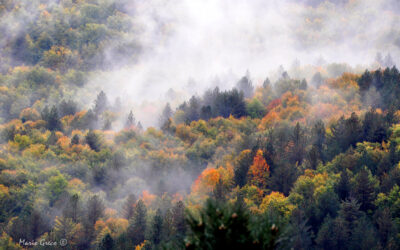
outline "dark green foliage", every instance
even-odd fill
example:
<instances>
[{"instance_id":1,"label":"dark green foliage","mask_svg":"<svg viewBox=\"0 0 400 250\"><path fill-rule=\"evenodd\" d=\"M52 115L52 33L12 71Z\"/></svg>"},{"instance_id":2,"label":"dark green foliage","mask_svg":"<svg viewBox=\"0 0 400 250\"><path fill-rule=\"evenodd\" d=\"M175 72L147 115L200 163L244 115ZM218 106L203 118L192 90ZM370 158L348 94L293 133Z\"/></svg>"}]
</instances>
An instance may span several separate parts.
<instances>
[{"instance_id":1,"label":"dark green foliage","mask_svg":"<svg viewBox=\"0 0 400 250\"><path fill-rule=\"evenodd\" d=\"M152 244L157 245L161 242L162 238L163 219L160 208L156 212L156 214L153 219L153 224L151 230L152 230L151 235Z\"/></svg>"},{"instance_id":2,"label":"dark green foliage","mask_svg":"<svg viewBox=\"0 0 400 250\"><path fill-rule=\"evenodd\" d=\"M208 200L205 205L203 210L200 215L200 218L196 218L194 215L188 214L187 220L190 228L189 240L187 244L187 249L248 249L253 248L253 243L251 238L251 234L249 226L250 220L249 216L246 211L245 211L239 207L235 207L212 200Z\"/></svg>"},{"instance_id":3,"label":"dark green foliage","mask_svg":"<svg viewBox=\"0 0 400 250\"><path fill-rule=\"evenodd\" d=\"M109 233L107 233L99 245L98 249L105 250L113 250L115 244L113 239Z\"/></svg>"},{"instance_id":4,"label":"dark green foliage","mask_svg":"<svg viewBox=\"0 0 400 250\"><path fill-rule=\"evenodd\" d=\"M147 209L145 205L142 200L139 200L136 205L134 211L134 213L127 230L127 234L128 238L132 241L133 245L137 245L142 243L145 239L146 227L146 223Z\"/></svg>"},{"instance_id":5,"label":"dark green foliage","mask_svg":"<svg viewBox=\"0 0 400 250\"><path fill-rule=\"evenodd\" d=\"M375 193L373 184L370 179L369 176L368 172L366 169L362 169L358 174L355 179L354 194L353 193L354 196L360 204L360 209L365 212L373 208L373 202L375 198Z\"/></svg>"},{"instance_id":6,"label":"dark green foliage","mask_svg":"<svg viewBox=\"0 0 400 250\"><path fill-rule=\"evenodd\" d=\"M311 228L308 224L303 212L299 210L294 210L289 223L284 234L284 245L292 249L308 249L312 248L312 233Z\"/></svg>"},{"instance_id":7,"label":"dark green foliage","mask_svg":"<svg viewBox=\"0 0 400 250\"><path fill-rule=\"evenodd\" d=\"M97 195L93 195L95 196L90 197L87 203L86 214L86 220L89 224L93 226L96 222L97 220L103 216L105 207L102 200Z\"/></svg>"},{"instance_id":8,"label":"dark green foliage","mask_svg":"<svg viewBox=\"0 0 400 250\"><path fill-rule=\"evenodd\" d=\"M362 137L362 125L358 117L355 113L352 113L350 117L346 119L342 116L337 122L337 123L332 125L331 128L332 135L330 136L328 144L328 149L331 157L335 155L348 149L350 146L355 147L356 143L360 141Z\"/></svg>"},{"instance_id":9,"label":"dark green foliage","mask_svg":"<svg viewBox=\"0 0 400 250\"><path fill-rule=\"evenodd\" d=\"M86 142L92 150L97 151L97 152L100 151L101 145L101 140L100 136L96 133L94 131L90 130L85 137Z\"/></svg>"},{"instance_id":10,"label":"dark green foliage","mask_svg":"<svg viewBox=\"0 0 400 250\"><path fill-rule=\"evenodd\" d=\"M76 145L80 143L80 139L78 134L76 134L72 137L71 142L71 144Z\"/></svg>"},{"instance_id":11,"label":"dark green foliage","mask_svg":"<svg viewBox=\"0 0 400 250\"><path fill-rule=\"evenodd\" d=\"M350 179L346 170L344 170L340 175L340 179L338 183L335 188L340 200L343 200L341 201L348 199L351 191L352 185L351 187Z\"/></svg>"},{"instance_id":12,"label":"dark green foliage","mask_svg":"<svg viewBox=\"0 0 400 250\"><path fill-rule=\"evenodd\" d=\"M182 201L178 201L172 210L173 226L175 230L176 236L178 238L182 239L185 234L187 230L187 226L185 220L185 214L184 216L185 211L185 207Z\"/></svg>"},{"instance_id":13,"label":"dark green foliage","mask_svg":"<svg viewBox=\"0 0 400 250\"><path fill-rule=\"evenodd\" d=\"M234 177L235 184L240 186L241 187L245 185L247 181L247 177L248 171L253 161L253 158L254 154L250 151L244 151L240 153L235 162Z\"/></svg>"},{"instance_id":14,"label":"dark green foliage","mask_svg":"<svg viewBox=\"0 0 400 250\"><path fill-rule=\"evenodd\" d=\"M43 111L42 110L41 116L44 121L46 121L46 128L50 130L51 131L58 130L62 130L62 125L59 119L60 119L57 108L54 106L49 110L47 106L46 106Z\"/></svg>"},{"instance_id":15,"label":"dark green foliage","mask_svg":"<svg viewBox=\"0 0 400 250\"><path fill-rule=\"evenodd\" d=\"M206 119L221 116L225 118L229 117L231 115L236 118L239 118L243 116L247 115L246 108L246 104L244 100L244 96L243 92L239 92L236 88L229 91L220 91L217 87L212 91L210 90L205 93L202 99L198 98L194 96L190 99L189 103L184 102L184 103L180 105L178 109L184 111L184 122L189 123L194 120L197 120L201 118Z\"/></svg>"},{"instance_id":16,"label":"dark green foliage","mask_svg":"<svg viewBox=\"0 0 400 250\"><path fill-rule=\"evenodd\" d=\"M277 240L282 229L276 224L273 221L270 216L252 217L243 207L236 205L231 205L228 203L224 203L209 199L200 213L200 217L190 214L187 215L187 219L190 229L188 241L186 244L186 249L271 249L275 248L277 244Z\"/></svg>"},{"instance_id":17,"label":"dark green foliage","mask_svg":"<svg viewBox=\"0 0 400 250\"><path fill-rule=\"evenodd\" d=\"M293 143L293 147L291 151L291 155L290 158L292 162L301 165L303 161L305 155L306 139L304 130L301 127L299 123L297 123L293 130L292 137L291 135L291 140Z\"/></svg>"},{"instance_id":18,"label":"dark green foliage","mask_svg":"<svg viewBox=\"0 0 400 250\"><path fill-rule=\"evenodd\" d=\"M77 103L71 100L66 101L64 100L63 99L59 105L60 117L63 117L67 115L73 115L78 111L78 107Z\"/></svg>"}]
</instances>

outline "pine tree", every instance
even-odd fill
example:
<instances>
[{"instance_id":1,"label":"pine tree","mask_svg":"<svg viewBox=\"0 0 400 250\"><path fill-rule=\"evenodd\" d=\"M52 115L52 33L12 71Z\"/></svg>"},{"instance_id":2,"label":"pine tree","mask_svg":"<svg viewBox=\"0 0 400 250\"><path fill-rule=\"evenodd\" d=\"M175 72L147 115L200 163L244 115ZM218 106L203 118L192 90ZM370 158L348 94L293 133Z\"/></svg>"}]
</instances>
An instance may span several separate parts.
<instances>
[{"instance_id":1,"label":"pine tree","mask_svg":"<svg viewBox=\"0 0 400 250\"><path fill-rule=\"evenodd\" d=\"M184 213L185 213L185 207L182 201L178 201L172 210L173 223L177 237L179 238L183 238L185 236L186 230L186 225Z\"/></svg>"},{"instance_id":2,"label":"pine tree","mask_svg":"<svg viewBox=\"0 0 400 250\"><path fill-rule=\"evenodd\" d=\"M253 94L254 88L250 79L249 80L249 76L243 76L236 85L236 87L239 91L243 92L245 98L251 98Z\"/></svg>"},{"instance_id":3,"label":"pine tree","mask_svg":"<svg viewBox=\"0 0 400 250\"><path fill-rule=\"evenodd\" d=\"M96 100L95 101L94 107L94 111L96 115L97 116L101 115L108 107L108 100L106 95L102 90L97 96Z\"/></svg>"},{"instance_id":4,"label":"pine tree","mask_svg":"<svg viewBox=\"0 0 400 250\"><path fill-rule=\"evenodd\" d=\"M172 109L171 108L169 103L167 103L162 112L159 118L159 126L162 127L165 123L166 122L172 117L173 113Z\"/></svg>"},{"instance_id":5,"label":"pine tree","mask_svg":"<svg viewBox=\"0 0 400 250\"><path fill-rule=\"evenodd\" d=\"M136 200L136 196L134 194L130 194L127 199L125 203L124 202L123 210L123 214L124 218L128 219L129 220L133 217L135 209Z\"/></svg>"},{"instance_id":6,"label":"pine tree","mask_svg":"<svg viewBox=\"0 0 400 250\"><path fill-rule=\"evenodd\" d=\"M47 106L44 109L41 114L42 118L46 123L46 128L51 131L58 130L62 130L62 124L59 119L60 119L57 108L53 105L50 111L49 110Z\"/></svg>"},{"instance_id":7,"label":"pine tree","mask_svg":"<svg viewBox=\"0 0 400 250\"><path fill-rule=\"evenodd\" d=\"M107 233L99 245L99 250L113 250L115 244L113 239L109 233Z\"/></svg>"},{"instance_id":8,"label":"pine tree","mask_svg":"<svg viewBox=\"0 0 400 250\"><path fill-rule=\"evenodd\" d=\"M297 162L300 166L302 163L304 158L305 152L306 141L305 134L304 130L301 127L299 123L296 123L296 125L293 131L292 137L291 139L293 143L293 148L291 152L291 158L294 163L296 163Z\"/></svg>"},{"instance_id":9,"label":"pine tree","mask_svg":"<svg viewBox=\"0 0 400 250\"><path fill-rule=\"evenodd\" d=\"M74 223L77 223L79 219L80 215L80 208L81 210L80 203L80 198L78 194L73 194L69 199L66 206L63 211L63 213L64 217L69 218L71 218Z\"/></svg>"},{"instance_id":10,"label":"pine tree","mask_svg":"<svg viewBox=\"0 0 400 250\"><path fill-rule=\"evenodd\" d=\"M161 242L162 238L163 219L160 208L159 210L158 208L154 217L153 221L152 230L152 234L151 239L154 244L157 245Z\"/></svg>"},{"instance_id":11,"label":"pine tree","mask_svg":"<svg viewBox=\"0 0 400 250\"><path fill-rule=\"evenodd\" d=\"M90 197L87 203L86 215L86 219L87 221L90 225L94 225L98 219L99 219L103 216L105 208L105 207L102 200L97 195L93 195L95 196Z\"/></svg>"},{"instance_id":12,"label":"pine tree","mask_svg":"<svg viewBox=\"0 0 400 250\"><path fill-rule=\"evenodd\" d=\"M356 177L355 185L354 190L354 196L361 205L360 208L363 211L368 211L366 210L371 209L374 207L373 203L375 199L375 195L373 183L370 181L368 172L366 169L362 169L358 174Z\"/></svg>"},{"instance_id":13,"label":"pine tree","mask_svg":"<svg viewBox=\"0 0 400 250\"><path fill-rule=\"evenodd\" d=\"M147 209L143 201L139 200L136 205L132 219L130 220L130 224L128 228L128 236L131 240L134 245L137 245L142 243L145 239L146 227L146 223Z\"/></svg>"},{"instance_id":14,"label":"pine tree","mask_svg":"<svg viewBox=\"0 0 400 250\"><path fill-rule=\"evenodd\" d=\"M247 181L247 177L250 166L252 164L253 158L252 152L249 150L245 150L240 153L235 162L234 175L234 180L236 185L239 185L239 187L243 187L246 183Z\"/></svg>"},{"instance_id":15,"label":"pine tree","mask_svg":"<svg viewBox=\"0 0 400 250\"><path fill-rule=\"evenodd\" d=\"M135 126L135 118L133 114L132 110L131 110L127 118L126 125L125 123L125 128L133 128L131 127Z\"/></svg>"},{"instance_id":16,"label":"pine tree","mask_svg":"<svg viewBox=\"0 0 400 250\"><path fill-rule=\"evenodd\" d=\"M338 195L340 200L345 200L349 198L351 187L350 179L346 170L345 170L341 173L340 178L340 179L337 185L336 186L336 191Z\"/></svg>"}]
</instances>

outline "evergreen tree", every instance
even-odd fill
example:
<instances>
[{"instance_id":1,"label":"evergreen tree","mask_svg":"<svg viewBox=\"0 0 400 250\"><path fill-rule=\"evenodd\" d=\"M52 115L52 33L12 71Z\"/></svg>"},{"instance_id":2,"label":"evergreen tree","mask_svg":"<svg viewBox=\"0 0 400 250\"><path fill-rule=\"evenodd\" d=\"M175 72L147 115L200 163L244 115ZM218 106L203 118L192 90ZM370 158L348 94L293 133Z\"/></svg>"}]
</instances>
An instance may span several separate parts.
<instances>
[{"instance_id":1,"label":"evergreen tree","mask_svg":"<svg viewBox=\"0 0 400 250\"><path fill-rule=\"evenodd\" d=\"M160 127L164 125L165 121L166 122L172 117L173 113L172 109L171 108L169 103L167 103L162 112L159 118L159 125Z\"/></svg>"},{"instance_id":2,"label":"evergreen tree","mask_svg":"<svg viewBox=\"0 0 400 250\"><path fill-rule=\"evenodd\" d=\"M157 209L156 214L154 217L153 222L151 235L151 239L153 243L153 244L157 245L161 242L162 238L163 220L162 214L160 209Z\"/></svg>"},{"instance_id":3,"label":"evergreen tree","mask_svg":"<svg viewBox=\"0 0 400 250\"><path fill-rule=\"evenodd\" d=\"M59 119L60 118L56 106L52 106L51 110L49 111L47 106L42 112L41 115L43 120L46 121L46 128L50 130L51 131L58 130L62 130L62 124Z\"/></svg>"},{"instance_id":4,"label":"evergreen tree","mask_svg":"<svg viewBox=\"0 0 400 250\"><path fill-rule=\"evenodd\" d=\"M97 116L101 115L108 107L108 100L106 95L102 90L97 96L96 100L95 101L93 110L96 115Z\"/></svg>"},{"instance_id":5,"label":"evergreen tree","mask_svg":"<svg viewBox=\"0 0 400 250\"><path fill-rule=\"evenodd\" d=\"M294 145L291 154L292 152L291 158L294 163L296 163L297 162L300 166L302 163L304 158L305 152L306 141L305 134L304 130L301 127L299 123L296 123L296 125L293 131L292 137L291 139Z\"/></svg>"},{"instance_id":6,"label":"evergreen tree","mask_svg":"<svg viewBox=\"0 0 400 250\"><path fill-rule=\"evenodd\" d=\"M96 195L90 197L87 203L86 214L86 219L90 226L91 225L95 225L96 221L101 218L104 214L105 207L102 200Z\"/></svg>"},{"instance_id":7,"label":"evergreen tree","mask_svg":"<svg viewBox=\"0 0 400 250\"><path fill-rule=\"evenodd\" d=\"M130 220L130 224L128 228L128 236L134 245L138 245L142 243L145 239L146 227L146 223L147 209L143 201L139 200L136 205L132 219Z\"/></svg>"},{"instance_id":8,"label":"evergreen tree","mask_svg":"<svg viewBox=\"0 0 400 250\"><path fill-rule=\"evenodd\" d=\"M346 170L346 168L342 173L341 171L340 179L338 183L335 187L335 188L340 200L343 200L341 201L348 199L351 191L351 186L350 179Z\"/></svg>"},{"instance_id":9,"label":"evergreen tree","mask_svg":"<svg viewBox=\"0 0 400 250\"><path fill-rule=\"evenodd\" d=\"M243 76L236 85L236 87L239 91L243 92L244 97L247 98L251 98L253 94L254 88L251 81L248 77L249 76Z\"/></svg>"},{"instance_id":10,"label":"evergreen tree","mask_svg":"<svg viewBox=\"0 0 400 250\"><path fill-rule=\"evenodd\" d=\"M176 234L176 235L178 238L182 238L185 236L186 230L185 213L185 207L182 201L178 201L174 207L173 206L172 212L173 224Z\"/></svg>"},{"instance_id":11,"label":"evergreen tree","mask_svg":"<svg viewBox=\"0 0 400 250\"><path fill-rule=\"evenodd\" d=\"M99 245L99 250L113 250L114 248L114 241L110 234L108 233L107 233Z\"/></svg>"},{"instance_id":12,"label":"evergreen tree","mask_svg":"<svg viewBox=\"0 0 400 250\"><path fill-rule=\"evenodd\" d=\"M100 138L98 134L91 130L87 133L87 134L85 138L86 142L92 150L96 151L96 152L100 151L101 145L101 143Z\"/></svg>"},{"instance_id":13,"label":"evergreen tree","mask_svg":"<svg viewBox=\"0 0 400 250\"><path fill-rule=\"evenodd\" d=\"M63 211L63 214L65 218L71 218L74 223L77 223L80 217L80 209L81 211L80 202L80 198L78 194L73 194L69 199Z\"/></svg>"},{"instance_id":14,"label":"evergreen tree","mask_svg":"<svg viewBox=\"0 0 400 250\"><path fill-rule=\"evenodd\" d=\"M123 209L123 214L124 218L128 219L129 220L133 217L135 209L136 200L136 196L134 194L130 194L124 204Z\"/></svg>"},{"instance_id":15,"label":"evergreen tree","mask_svg":"<svg viewBox=\"0 0 400 250\"><path fill-rule=\"evenodd\" d=\"M131 110L128 116L125 124L125 128L132 128L130 127L135 126L135 118L133 114L132 110Z\"/></svg>"},{"instance_id":16,"label":"evergreen tree","mask_svg":"<svg viewBox=\"0 0 400 250\"><path fill-rule=\"evenodd\" d=\"M239 187L243 187L246 184L247 180L247 176L248 172L253 160L253 155L251 151L249 150L245 150L240 153L235 162L234 175L234 180L236 185L239 185Z\"/></svg>"},{"instance_id":17,"label":"evergreen tree","mask_svg":"<svg viewBox=\"0 0 400 250\"><path fill-rule=\"evenodd\" d=\"M375 195L373 183L370 181L368 172L364 167L358 174L356 177L353 195L361 205L360 208L361 210L366 212L368 209L372 209L374 207L373 203L375 199Z\"/></svg>"}]
</instances>

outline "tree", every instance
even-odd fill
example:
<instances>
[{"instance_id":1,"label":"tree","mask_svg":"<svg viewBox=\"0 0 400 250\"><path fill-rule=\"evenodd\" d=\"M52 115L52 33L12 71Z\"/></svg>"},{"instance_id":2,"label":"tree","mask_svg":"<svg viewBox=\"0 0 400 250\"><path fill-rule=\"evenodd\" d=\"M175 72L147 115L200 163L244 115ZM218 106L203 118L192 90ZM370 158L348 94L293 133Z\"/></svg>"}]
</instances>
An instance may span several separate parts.
<instances>
[{"instance_id":1,"label":"tree","mask_svg":"<svg viewBox=\"0 0 400 250\"><path fill-rule=\"evenodd\" d=\"M71 144L74 145L76 145L80 143L80 138L78 134L76 134L72 137L71 142Z\"/></svg>"},{"instance_id":2,"label":"tree","mask_svg":"<svg viewBox=\"0 0 400 250\"><path fill-rule=\"evenodd\" d=\"M66 101L64 100L63 99L59 105L60 116L63 117L67 115L74 115L78 110L78 104L71 100Z\"/></svg>"},{"instance_id":3,"label":"tree","mask_svg":"<svg viewBox=\"0 0 400 250\"><path fill-rule=\"evenodd\" d=\"M101 145L101 140L99 135L92 130L89 130L89 131L85 137L86 142L92 150L96 151L96 152L100 151Z\"/></svg>"},{"instance_id":4,"label":"tree","mask_svg":"<svg viewBox=\"0 0 400 250\"><path fill-rule=\"evenodd\" d=\"M307 90L308 85L306 80L304 78L300 83L299 89L303 90Z\"/></svg>"},{"instance_id":5,"label":"tree","mask_svg":"<svg viewBox=\"0 0 400 250\"><path fill-rule=\"evenodd\" d=\"M292 137L293 147L291 154L291 158L294 163L296 163L297 162L300 166L302 163L304 158L305 152L306 141L305 134L304 130L301 127L299 123L296 123L296 125L293 131Z\"/></svg>"},{"instance_id":6,"label":"tree","mask_svg":"<svg viewBox=\"0 0 400 250\"><path fill-rule=\"evenodd\" d=\"M184 214L185 216L185 207L182 201L178 201L174 207L173 207L172 211L173 225L177 234L178 238L183 238L186 232L186 224Z\"/></svg>"},{"instance_id":7,"label":"tree","mask_svg":"<svg viewBox=\"0 0 400 250\"><path fill-rule=\"evenodd\" d=\"M54 226L51 235L55 240L59 241L63 239L67 240L67 244L68 243L70 247L77 243L78 237L77 237L79 233L78 231L79 229L79 225L73 222L71 218L61 217L56 217Z\"/></svg>"},{"instance_id":8,"label":"tree","mask_svg":"<svg viewBox=\"0 0 400 250\"><path fill-rule=\"evenodd\" d=\"M172 117L173 113L172 109L171 108L169 103L167 103L162 112L159 118L159 126L163 126L165 123L166 122Z\"/></svg>"},{"instance_id":9,"label":"tree","mask_svg":"<svg viewBox=\"0 0 400 250\"><path fill-rule=\"evenodd\" d=\"M265 107L263 105L257 98L253 98L250 102L247 103L246 108L247 112L251 118L263 118L266 113Z\"/></svg>"},{"instance_id":10,"label":"tree","mask_svg":"<svg viewBox=\"0 0 400 250\"><path fill-rule=\"evenodd\" d=\"M80 198L78 194L73 194L69 199L63 211L63 216L66 218L71 218L74 223L77 223L80 217L80 209L81 211L80 202Z\"/></svg>"},{"instance_id":11,"label":"tree","mask_svg":"<svg viewBox=\"0 0 400 250\"><path fill-rule=\"evenodd\" d=\"M238 207L234 207L230 206L226 203L221 203L208 199L204 207L200 212L200 217L194 216L192 214L188 214L187 220L190 228L191 229L187 245L186 243L187 249L248 249L252 247L252 241L249 226L249 216L246 211Z\"/></svg>"},{"instance_id":12,"label":"tree","mask_svg":"<svg viewBox=\"0 0 400 250\"><path fill-rule=\"evenodd\" d=\"M160 208L159 210L158 208L154 217L153 221L152 230L152 234L151 239L154 244L157 245L161 242L162 238L163 219Z\"/></svg>"},{"instance_id":13,"label":"tree","mask_svg":"<svg viewBox=\"0 0 400 250\"><path fill-rule=\"evenodd\" d=\"M248 76L243 76L238 82L236 85L236 87L239 91L243 92L245 98L251 98L253 94L254 88L251 81L249 80Z\"/></svg>"},{"instance_id":14,"label":"tree","mask_svg":"<svg viewBox=\"0 0 400 250\"><path fill-rule=\"evenodd\" d=\"M286 234L289 242L288 241L288 246L292 249L308 249L312 248L311 231L311 227L306 223L308 222L304 215L304 213L300 210L295 210L292 214L289 224L286 230Z\"/></svg>"},{"instance_id":15,"label":"tree","mask_svg":"<svg viewBox=\"0 0 400 250\"><path fill-rule=\"evenodd\" d=\"M94 107L93 109L96 115L97 116L101 115L108 107L108 100L106 95L102 90L97 96L96 101L95 99Z\"/></svg>"},{"instance_id":16,"label":"tree","mask_svg":"<svg viewBox=\"0 0 400 250\"><path fill-rule=\"evenodd\" d=\"M99 249L102 250L113 250L115 244L113 239L109 233L107 233L99 245Z\"/></svg>"},{"instance_id":17,"label":"tree","mask_svg":"<svg viewBox=\"0 0 400 250\"><path fill-rule=\"evenodd\" d=\"M358 82L359 88L360 86L360 91L364 91L368 90L372 83L373 78L372 77L371 73L367 70L366 70L359 79Z\"/></svg>"},{"instance_id":18,"label":"tree","mask_svg":"<svg viewBox=\"0 0 400 250\"><path fill-rule=\"evenodd\" d=\"M130 224L127 230L128 230L128 236L134 245L138 245L142 243L145 239L146 227L146 221L147 209L143 201L139 200L136 205L133 217L130 221Z\"/></svg>"},{"instance_id":19,"label":"tree","mask_svg":"<svg viewBox=\"0 0 400 250\"><path fill-rule=\"evenodd\" d=\"M30 236L27 238L34 241L35 240L45 232L49 230L50 226L47 218L44 217L40 212L35 209L31 212L31 213L27 222L24 226L28 228L28 235Z\"/></svg>"},{"instance_id":20,"label":"tree","mask_svg":"<svg viewBox=\"0 0 400 250\"><path fill-rule=\"evenodd\" d=\"M247 177L250 166L252 164L253 156L252 152L249 150L243 150L236 159L235 161L234 176L234 180L236 185L239 185L239 187L243 187L247 182Z\"/></svg>"},{"instance_id":21,"label":"tree","mask_svg":"<svg viewBox=\"0 0 400 250\"><path fill-rule=\"evenodd\" d=\"M311 80L311 84L312 84L317 88L318 88L323 84L323 80L322 76L320 72L316 72L313 76Z\"/></svg>"},{"instance_id":22,"label":"tree","mask_svg":"<svg viewBox=\"0 0 400 250\"><path fill-rule=\"evenodd\" d=\"M352 186L351 187L350 179L348 175L346 168L343 172L341 172L340 178L338 183L335 187L337 193L339 197L339 199L343 201L349 198Z\"/></svg>"},{"instance_id":23,"label":"tree","mask_svg":"<svg viewBox=\"0 0 400 250\"><path fill-rule=\"evenodd\" d=\"M360 202L361 206L360 207L361 210L366 212L368 210L373 208L374 207L373 202L375 199L375 195L373 183L371 182L368 171L364 168L357 174L357 175L355 179L355 184L353 194L356 199Z\"/></svg>"},{"instance_id":24,"label":"tree","mask_svg":"<svg viewBox=\"0 0 400 250\"><path fill-rule=\"evenodd\" d=\"M46 121L46 128L50 130L50 131L57 130L62 130L62 125L59 119L59 115L56 106L52 106L51 110L49 111L48 107L46 106L42 112L41 115L43 120Z\"/></svg>"},{"instance_id":25,"label":"tree","mask_svg":"<svg viewBox=\"0 0 400 250\"><path fill-rule=\"evenodd\" d=\"M253 164L250 166L248 174L249 175L250 183L254 184L260 188L266 188L267 184L267 179L269 176L269 166L265 160L263 156L263 154L262 150L258 150L253 160Z\"/></svg>"},{"instance_id":26,"label":"tree","mask_svg":"<svg viewBox=\"0 0 400 250\"><path fill-rule=\"evenodd\" d=\"M96 221L102 217L104 213L105 208L102 200L96 195L90 197L87 203L86 214L86 219L90 226L91 225L95 225Z\"/></svg>"},{"instance_id":27,"label":"tree","mask_svg":"<svg viewBox=\"0 0 400 250\"><path fill-rule=\"evenodd\" d=\"M49 200L50 206L53 206L56 201L64 194L65 194L68 183L64 176L60 174L59 175L50 177L46 185L46 191L47 197Z\"/></svg>"},{"instance_id":28,"label":"tree","mask_svg":"<svg viewBox=\"0 0 400 250\"><path fill-rule=\"evenodd\" d=\"M135 126L135 118L133 114L132 110L131 110L128 116L125 124L125 128L133 128L131 127Z\"/></svg>"},{"instance_id":29,"label":"tree","mask_svg":"<svg viewBox=\"0 0 400 250\"><path fill-rule=\"evenodd\" d=\"M133 217L135 209L136 200L136 196L134 194L130 194L124 204L123 209L123 214L124 218L128 219L129 220Z\"/></svg>"},{"instance_id":30,"label":"tree","mask_svg":"<svg viewBox=\"0 0 400 250\"><path fill-rule=\"evenodd\" d=\"M377 210L374 216L375 218L375 222L377 226L377 230L381 243L384 248L387 247L390 242L394 237L395 234L397 230L395 228L393 219L391 213L390 208L385 208L381 210Z\"/></svg>"},{"instance_id":31,"label":"tree","mask_svg":"<svg viewBox=\"0 0 400 250\"><path fill-rule=\"evenodd\" d=\"M312 128L311 133L311 140L313 145L317 148L319 156L319 157L324 163L324 147L326 140L326 133L325 126L322 120L318 120L314 125Z\"/></svg>"}]
</instances>

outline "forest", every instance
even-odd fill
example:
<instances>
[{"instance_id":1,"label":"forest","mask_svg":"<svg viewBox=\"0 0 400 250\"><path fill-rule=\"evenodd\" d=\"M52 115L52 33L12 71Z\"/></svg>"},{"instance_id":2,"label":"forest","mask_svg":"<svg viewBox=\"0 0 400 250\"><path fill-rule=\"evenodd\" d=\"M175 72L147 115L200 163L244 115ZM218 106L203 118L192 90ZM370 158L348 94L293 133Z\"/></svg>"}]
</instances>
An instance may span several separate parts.
<instances>
[{"instance_id":1,"label":"forest","mask_svg":"<svg viewBox=\"0 0 400 250\"><path fill-rule=\"evenodd\" d=\"M164 102L157 114L157 124L142 123L137 117L138 108L127 108L130 104L101 88L90 88L92 76L138 62L149 49L141 37L146 35L129 0L101 0L2 0L0 7L0 249L105 249L110 250L139 249L400 249L400 74L391 55L377 55L373 66L357 70L346 64L326 63L321 66L297 66L296 71L280 68L276 77L267 77L267 71L261 81L254 79L248 72L237 78L230 88L212 85L202 92L191 93L181 101ZM156 27L159 40L173 32L168 24L160 21ZM118 82L110 83L118 89ZM171 88L170 93L180 93Z\"/></svg>"}]
</instances>

